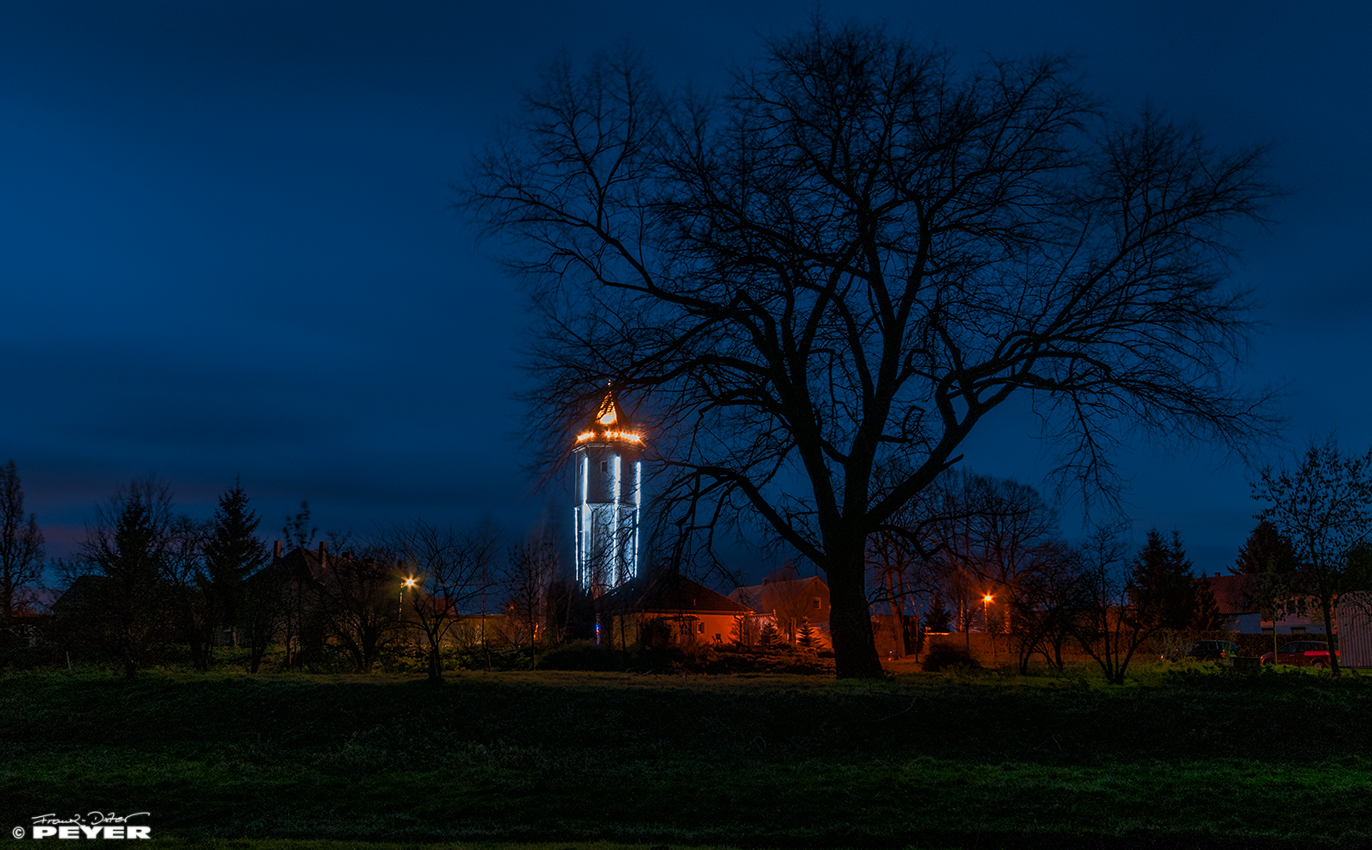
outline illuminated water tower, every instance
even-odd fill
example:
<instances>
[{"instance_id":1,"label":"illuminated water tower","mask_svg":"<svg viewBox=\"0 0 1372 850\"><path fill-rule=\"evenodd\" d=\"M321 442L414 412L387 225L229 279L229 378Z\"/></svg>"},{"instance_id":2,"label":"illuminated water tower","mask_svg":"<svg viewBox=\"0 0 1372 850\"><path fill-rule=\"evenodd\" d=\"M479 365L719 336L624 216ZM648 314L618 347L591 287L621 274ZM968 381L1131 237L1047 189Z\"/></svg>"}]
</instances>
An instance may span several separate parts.
<instances>
[{"instance_id":1,"label":"illuminated water tower","mask_svg":"<svg viewBox=\"0 0 1372 850\"><path fill-rule=\"evenodd\" d=\"M581 587L596 596L634 578L637 573L639 526L642 485L642 438L634 430L610 390L606 395L591 424L577 436L574 449L575 477L575 513L576 577Z\"/></svg>"}]
</instances>

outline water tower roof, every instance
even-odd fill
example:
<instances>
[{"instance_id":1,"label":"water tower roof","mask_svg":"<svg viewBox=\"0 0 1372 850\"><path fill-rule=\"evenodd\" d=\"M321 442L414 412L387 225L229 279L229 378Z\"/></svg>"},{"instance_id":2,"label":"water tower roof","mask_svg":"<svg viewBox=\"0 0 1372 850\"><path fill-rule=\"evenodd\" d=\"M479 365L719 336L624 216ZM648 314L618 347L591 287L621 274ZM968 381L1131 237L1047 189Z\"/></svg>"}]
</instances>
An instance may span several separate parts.
<instances>
[{"instance_id":1,"label":"water tower roof","mask_svg":"<svg viewBox=\"0 0 1372 850\"><path fill-rule=\"evenodd\" d=\"M589 425L577 437L577 443L592 441L621 441L641 443L642 439L635 429L614 395L613 390L608 390Z\"/></svg>"}]
</instances>

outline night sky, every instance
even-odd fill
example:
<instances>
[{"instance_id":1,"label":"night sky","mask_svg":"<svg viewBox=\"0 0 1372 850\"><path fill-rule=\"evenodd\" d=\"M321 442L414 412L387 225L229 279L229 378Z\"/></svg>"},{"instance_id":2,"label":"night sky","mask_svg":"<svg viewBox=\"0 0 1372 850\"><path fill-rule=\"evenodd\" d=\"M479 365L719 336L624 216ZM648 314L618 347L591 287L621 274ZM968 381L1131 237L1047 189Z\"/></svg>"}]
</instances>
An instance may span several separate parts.
<instances>
[{"instance_id":1,"label":"night sky","mask_svg":"<svg viewBox=\"0 0 1372 850\"><path fill-rule=\"evenodd\" d=\"M286 513L308 498L318 527L360 531L415 517L464 525L488 517L518 535L546 505L570 517L570 487L562 477L540 491L520 459L517 345L524 319L521 295L450 203L468 161L548 61L632 42L651 58L663 83L718 88L727 63L758 55L761 38L802 29L815 7L797 2L401 4L8 0L0 8L0 460L14 459L53 555L68 555L97 503L132 478L153 473L168 479L183 510L208 518L216 496L239 476L274 538ZM1237 232L1236 279L1256 290L1266 331L1256 338L1245 381L1286 384L1287 448L1335 428L1348 449L1372 444L1372 401L1367 374L1372 313L1372 156L1372 5L1364 3L1188 2L858 2L829 5L829 17L885 22L916 40L937 39L961 56L1072 53L1091 88L1118 110L1135 111L1149 99L1178 119L1200 123L1219 147L1272 144L1270 177L1291 193L1272 210L1274 225ZM1175 455L1141 444L1120 460L1133 485L1126 502L1138 539L1151 525L1182 532L1198 569L1223 570L1254 524L1243 463L1205 450ZM975 436L966 453L972 469L1036 483L1048 466L1024 418L1008 409ZM1079 533L1081 520L1069 507L1063 531Z\"/></svg>"}]
</instances>

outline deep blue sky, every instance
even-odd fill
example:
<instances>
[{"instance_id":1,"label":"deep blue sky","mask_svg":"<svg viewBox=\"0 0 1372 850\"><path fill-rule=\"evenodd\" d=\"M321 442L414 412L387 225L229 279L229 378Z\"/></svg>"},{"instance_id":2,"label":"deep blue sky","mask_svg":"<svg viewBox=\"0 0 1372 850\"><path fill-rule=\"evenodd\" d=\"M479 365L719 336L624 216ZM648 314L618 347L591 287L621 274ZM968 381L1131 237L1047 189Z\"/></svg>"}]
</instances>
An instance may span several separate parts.
<instances>
[{"instance_id":1,"label":"deep blue sky","mask_svg":"<svg viewBox=\"0 0 1372 850\"><path fill-rule=\"evenodd\" d=\"M320 527L359 529L416 516L464 524L486 516L517 532L549 501L561 512L571 497L557 488L535 493L519 462L516 343L523 318L520 297L448 204L469 157L548 61L632 41L653 59L663 82L715 87L725 62L755 56L761 36L803 28L814 7L794 2L401 4L9 0L0 11L0 462L14 458L54 554L65 554L96 503L133 477L154 472L168 479L184 509L208 517L216 495L239 475L273 536L286 512L307 497ZM1290 381L1286 406L1293 443L1336 427L1345 445L1360 449L1372 442L1367 372L1372 314L1371 229L1372 5L1328 2L1300 10L1286 2L855 2L829 7L831 16L881 20L917 39L938 39L960 55L1068 52L1077 56L1089 86L1120 110L1136 110L1148 97L1176 117L1201 123L1220 146L1273 143L1271 176L1293 193L1275 209L1276 226L1240 232L1239 280L1257 289L1268 330L1255 344L1248 378L1255 383ZM1183 532L1197 566L1214 572L1228 565L1254 522L1243 465L1208 453L1169 456L1141 445L1122 460L1134 484L1127 501L1139 537L1151 525ZM974 469L1034 481L1047 465L1022 422L1010 410L974 439L967 460Z\"/></svg>"}]
</instances>

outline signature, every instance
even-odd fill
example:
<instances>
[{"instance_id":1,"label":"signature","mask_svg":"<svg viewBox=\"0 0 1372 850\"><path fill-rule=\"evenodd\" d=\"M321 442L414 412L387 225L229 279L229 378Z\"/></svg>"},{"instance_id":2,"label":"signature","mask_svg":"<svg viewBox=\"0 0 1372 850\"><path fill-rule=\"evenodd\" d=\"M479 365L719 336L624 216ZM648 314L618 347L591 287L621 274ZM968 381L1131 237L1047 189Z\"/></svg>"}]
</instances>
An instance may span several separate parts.
<instances>
[{"instance_id":1,"label":"signature","mask_svg":"<svg viewBox=\"0 0 1372 850\"><path fill-rule=\"evenodd\" d=\"M120 824L126 824L130 819L149 815L149 812L136 812L121 816L111 812L92 811L84 815L75 814L70 818L58 818L54 812L32 817L33 825L65 825L90 826Z\"/></svg>"}]
</instances>

